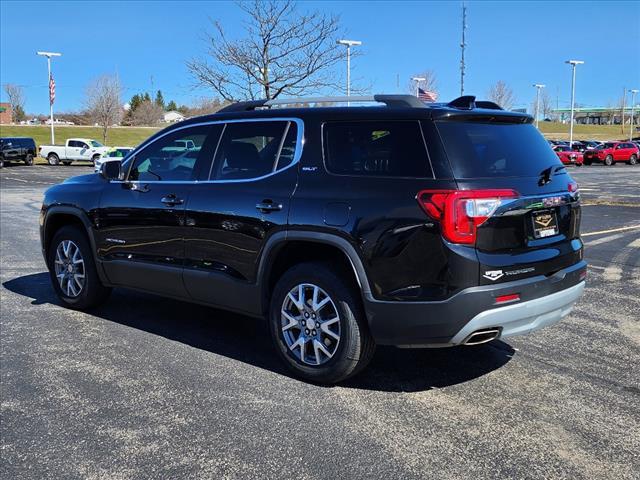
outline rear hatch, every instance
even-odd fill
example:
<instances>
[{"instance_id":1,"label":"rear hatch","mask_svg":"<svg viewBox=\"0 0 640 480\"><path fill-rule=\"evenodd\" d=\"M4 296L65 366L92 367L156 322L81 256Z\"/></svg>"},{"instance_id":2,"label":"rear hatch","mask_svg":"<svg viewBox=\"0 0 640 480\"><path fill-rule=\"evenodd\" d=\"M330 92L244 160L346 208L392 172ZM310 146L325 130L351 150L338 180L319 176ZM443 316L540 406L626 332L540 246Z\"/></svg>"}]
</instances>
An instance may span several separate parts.
<instances>
[{"instance_id":1,"label":"rear hatch","mask_svg":"<svg viewBox=\"0 0 640 480\"><path fill-rule=\"evenodd\" d=\"M511 119L507 116L468 115L460 119L452 117L435 122L460 191L479 192L468 196L477 198L462 205L461 215L469 214L475 224L473 242L479 262L479 284L494 284L540 275L549 276L580 261L582 256L582 244L579 238L580 210L577 186L548 143L531 123L521 116Z\"/></svg>"}]
</instances>

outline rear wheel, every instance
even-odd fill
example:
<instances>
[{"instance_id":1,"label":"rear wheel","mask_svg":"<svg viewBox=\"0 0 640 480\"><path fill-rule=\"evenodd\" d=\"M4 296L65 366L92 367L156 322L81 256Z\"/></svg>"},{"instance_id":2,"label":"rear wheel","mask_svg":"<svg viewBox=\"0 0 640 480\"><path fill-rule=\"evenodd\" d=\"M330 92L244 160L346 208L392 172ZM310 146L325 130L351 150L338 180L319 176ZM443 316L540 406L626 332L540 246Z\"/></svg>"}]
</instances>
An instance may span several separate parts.
<instances>
[{"instance_id":1,"label":"rear wheel","mask_svg":"<svg viewBox=\"0 0 640 480\"><path fill-rule=\"evenodd\" d=\"M58 296L65 306L75 309L88 309L96 306L104 302L112 290L103 286L99 279L90 246L85 234L76 226L65 226L56 232L49 247L48 256L48 263L52 284Z\"/></svg>"},{"instance_id":2,"label":"rear wheel","mask_svg":"<svg viewBox=\"0 0 640 480\"><path fill-rule=\"evenodd\" d=\"M323 263L303 263L289 269L277 283L272 296L269 320L272 337L279 354L291 371L306 380L321 383L336 383L356 374L369 363L375 350L375 343L369 331L360 299L356 291L343 280L344 275L339 275Z\"/></svg>"},{"instance_id":3,"label":"rear wheel","mask_svg":"<svg viewBox=\"0 0 640 480\"><path fill-rule=\"evenodd\" d=\"M612 155L607 155L604 161L605 165L610 166L612 166L614 163Z\"/></svg>"},{"instance_id":4,"label":"rear wheel","mask_svg":"<svg viewBox=\"0 0 640 480\"><path fill-rule=\"evenodd\" d=\"M636 165L637 163L637 156L636 154L632 154L628 162L629 165Z\"/></svg>"},{"instance_id":5,"label":"rear wheel","mask_svg":"<svg viewBox=\"0 0 640 480\"><path fill-rule=\"evenodd\" d=\"M33 155L29 154L27 154L24 161L26 165L31 166L33 165Z\"/></svg>"},{"instance_id":6,"label":"rear wheel","mask_svg":"<svg viewBox=\"0 0 640 480\"><path fill-rule=\"evenodd\" d=\"M54 153L50 153L47 157L47 160L50 165L59 165L60 161L58 155Z\"/></svg>"}]
</instances>

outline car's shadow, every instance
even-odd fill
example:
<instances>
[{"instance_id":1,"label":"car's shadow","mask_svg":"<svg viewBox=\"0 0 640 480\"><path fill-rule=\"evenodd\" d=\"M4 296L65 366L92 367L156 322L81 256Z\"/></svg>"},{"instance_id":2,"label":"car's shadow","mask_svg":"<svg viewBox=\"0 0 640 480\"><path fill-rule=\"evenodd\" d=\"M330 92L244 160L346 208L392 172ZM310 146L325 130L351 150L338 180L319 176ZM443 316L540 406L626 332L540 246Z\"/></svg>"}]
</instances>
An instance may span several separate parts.
<instances>
[{"instance_id":1,"label":"car's shadow","mask_svg":"<svg viewBox=\"0 0 640 480\"><path fill-rule=\"evenodd\" d=\"M108 302L90 312L94 316L148 332L204 350L284 375L290 376L272 347L266 322L215 309L123 289L115 289ZM342 387L395 392L413 392L445 387L469 381L482 376L505 365L514 356L514 349L504 342L495 341L488 344L472 347L460 347L436 349L414 349L408 350L391 347L379 347L373 360L367 369L354 378L341 383ZM43 272L16 278L5 282L3 286L10 291L33 299L32 305L61 304L51 287L48 273Z\"/></svg>"}]
</instances>

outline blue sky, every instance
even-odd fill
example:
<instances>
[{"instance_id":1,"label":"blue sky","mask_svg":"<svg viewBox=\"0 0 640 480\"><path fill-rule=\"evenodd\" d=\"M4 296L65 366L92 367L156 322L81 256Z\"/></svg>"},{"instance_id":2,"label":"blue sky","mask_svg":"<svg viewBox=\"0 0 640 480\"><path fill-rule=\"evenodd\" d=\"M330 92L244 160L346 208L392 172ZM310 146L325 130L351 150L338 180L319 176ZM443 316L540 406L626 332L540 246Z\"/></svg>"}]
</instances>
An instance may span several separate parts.
<instances>
[{"instance_id":1,"label":"blue sky","mask_svg":"<svg viewBox=\"0 0 640 480\"><path fill-rule=\"evenodd\" d=\"M60 51L64 56L54 60L53 71L57 86L56 111L80 111L86 84L94 77L104 73L118 72L125 88L125 100L138 91L162 90L166 99L188 104L198 98L214 94L205 90L194 90L184 61L202 54L205 48L202 39L211 19L220 20L231 36L241 35L241 12L233 2L182 1L112 2L17 2L1 0L0 5L0 79L2 84L13 83L25 86L27 112L39 113L48 111L46 60L35 55L36 50ZM485 97L489 86L501 79L514 89L518 106L528 106L535 96L533 83L544 83L555 102L557 95L561 108L570 101L570 67L562 62L571 58L584 60L585 64L578 67L576 102L587 105L616 104L624 88L640 88L640 2L603 1L599 2L509 2L469 1L468 5L467 66L465 93ZM348 1L303 1L300 9L322 10L340 15L349 37L363 41L363 55L353 62L354 76L371 85L373 92L397 92L397 74L400 78L400 90L404 91L411 75L428 68L436 71L441 99L454 99L459 93L460 2Z\"/></svg>"}]
</instances>

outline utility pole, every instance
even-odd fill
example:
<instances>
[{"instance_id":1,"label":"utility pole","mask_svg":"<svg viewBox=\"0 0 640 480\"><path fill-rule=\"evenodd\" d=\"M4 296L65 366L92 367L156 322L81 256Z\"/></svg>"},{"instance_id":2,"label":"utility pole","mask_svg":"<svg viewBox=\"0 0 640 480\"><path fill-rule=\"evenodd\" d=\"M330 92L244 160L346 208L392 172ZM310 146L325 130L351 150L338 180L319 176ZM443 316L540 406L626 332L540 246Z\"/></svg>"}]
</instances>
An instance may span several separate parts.
<instances>
[{"instance_id":1,"label":"utility pole","mask_svg":"<svg viewBox=\"0 0 640 480\"><path fill-rule=\"evenodd\" d=\"M628 91L632 94L631 104L631 108L630 127L630 137L629 141L633 141L634 116L635 100L635 95L640 91L637 89L632 89Z\"/></svg>"},{"instance_id":2,"label":"utility pole","mask_svg":"<svg viewBox=\"0 0 640 480\"><path fill-rule=\"evenodd\" d=\"M53 106L52 87L51 62L51 57L59 57L63 54L60 53L52 52L37 51L37 55L47 57L48 73L48 86L49 90L50 110L51 134L51 144L54 145L55 144L54 129Z\"/></svg>"},{"instance_id":3,"label":"utility pole","mask_svg":"<svg viewBox=\"0 0 640 480\"><path fill-rule=\"evenodd\" d=\"M424 77L412 77L411 80L415 82L415 96L418 97L419 97L419 86L420 82L422 82L426 81L426 78Z\"/></svg>"},{"instance_id":4,"label":"utility pole","mask_svg":"<svg viewBox=\"0 0 640 480\"><path fill-rule=\"evenodd\" d=\"M347 47L347 97L351 96L350 95L350 67L351 47L363 45L361 41L351 40L341 39L343 40L337 40L337 44L343 45ZM350 105L349 101L347 104Z\"/></svg>"},{"instance_id":5,"label":"utility pole","mask_svg":"<svg viewBox=\"0 0 640 480\"><path fill-rule=\"evenodd\" d=\"M621 133L624 133L624 115L626 100L626 87L623 87L622 107L621 110Z\"/></svg>"},{"instance_id":6,"label":"utility pole","mask_svg":"<svg viewBox=\"0 0 640 480\"><path fill-rule=\"evenodd\" d=\"M569 145L571 149L572 147L573 136L574 116L575 92L575 86L576 66L584 63L584 61L576 60L569 60L564 63L569 64L572 66L572 77L571 100L571 106L570 129L570 136Z\"/></svg>"},{"instance_id":7,"label":"utility pole","mask_svg":"<svg viewBox=\"0 0 640 480\"><path fill-rule=\"evenodd\" d=\"M533 84L533 85L536 89L536 105L535 114L536 128L539 128L539 109L540 91L543 87L544 89L546 85L542 84Z\"/></svg>"},{"instance_id":8,"label":"utility pole","mask_svg":"<svg viewBox=\"0 0 640 480\"><path fill-rule=\"evenodd\" d=\"M466 36L466 6L463 0L462 5L462 40L460 45L461 47L460 75L460 95L462 96L464 93L464 86L465 64L465 58Z\"/></svg>"}]
</instances>

